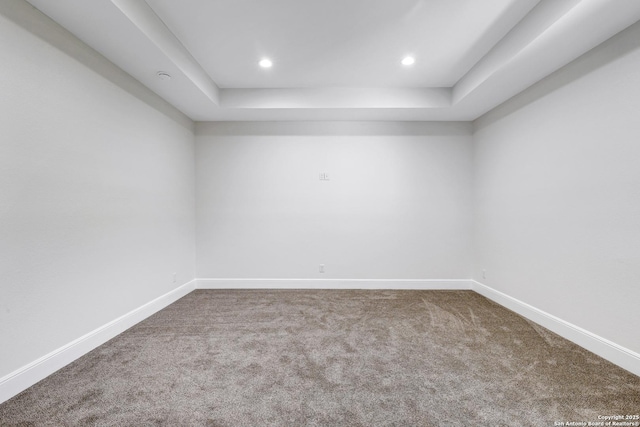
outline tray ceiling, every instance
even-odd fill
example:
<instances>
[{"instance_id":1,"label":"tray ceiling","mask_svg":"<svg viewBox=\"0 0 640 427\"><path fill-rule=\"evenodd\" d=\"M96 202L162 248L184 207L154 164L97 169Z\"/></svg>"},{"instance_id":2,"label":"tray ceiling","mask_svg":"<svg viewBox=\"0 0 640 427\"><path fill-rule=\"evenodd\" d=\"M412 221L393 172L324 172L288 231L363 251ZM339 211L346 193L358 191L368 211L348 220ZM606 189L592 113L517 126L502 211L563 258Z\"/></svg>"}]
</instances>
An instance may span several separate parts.
<instances>
[{"instance_id":1,"label":"tray ceiling","mask_svg":"<svg viewBox=\"0 0 640 427\"><path fill-rule=\"evenodd\" d=\"M28 0L33 5L196 121L227 120L473 120L640 19L640 1L634 0L192 0ZM258 62L267 57L274 66L262 69ZM400 62L409 55L416 61L407 67ZM170 79L158 78L159 71L172 75Z\"/></svg>"}]
</instances>

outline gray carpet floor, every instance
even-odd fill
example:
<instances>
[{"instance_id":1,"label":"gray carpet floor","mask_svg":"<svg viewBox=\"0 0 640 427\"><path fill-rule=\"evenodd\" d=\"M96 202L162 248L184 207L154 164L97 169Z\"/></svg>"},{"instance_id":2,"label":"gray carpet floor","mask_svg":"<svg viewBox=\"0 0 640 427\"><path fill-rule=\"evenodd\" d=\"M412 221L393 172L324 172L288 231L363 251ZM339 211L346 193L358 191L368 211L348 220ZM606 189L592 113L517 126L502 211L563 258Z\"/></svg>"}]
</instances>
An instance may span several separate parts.
<instances>
[{"instance_id":1,"label":"gray carpet floor","mask_svg":"<svg viewBox=\"0 0 640 427\"><path fill-rule=\"evenodd\" d=\"M0 405L1 426L377 426L552 426L557 422L595 422L602 415L631 415L640 413L640 378L610 363L471 291L236 290L199 290L193 292L8 401Z\"/></svg>"}]
</instances>

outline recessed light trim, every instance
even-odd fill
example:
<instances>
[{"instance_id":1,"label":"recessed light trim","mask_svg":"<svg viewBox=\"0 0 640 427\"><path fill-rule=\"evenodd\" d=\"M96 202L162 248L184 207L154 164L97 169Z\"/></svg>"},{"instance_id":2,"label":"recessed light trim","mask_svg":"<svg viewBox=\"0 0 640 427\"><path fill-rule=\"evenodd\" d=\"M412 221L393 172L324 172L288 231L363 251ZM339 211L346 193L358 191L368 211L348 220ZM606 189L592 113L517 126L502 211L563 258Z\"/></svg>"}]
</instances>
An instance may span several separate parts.
<instances>
[{"instance_id":1,"label":"recessed light trim","mask_svg":"<svg viewBox=\"0 0 640 427\"><path fill-rule=\"evenodd\" d=\"M265 68L271 68L273 64L273 63L270 59L266 58L264 58L259 61L259 63L260 67Z\"/></svg>"},{"instance_id":2,"label":"recessed light trim","mask_svg":"<svg viewBox=\"0 0 640 427\"><path fill-rule=\"evenodd\" d=\"M165 81L169 80L173 77L168 73L163 71L158 71L156 74L159 79Z\"/></svg>"},{"instance_id":3,"label":"recessed light trim","mask_svg":"<svg viewBox=\"0 0 640 427\"><path fill-rule=\"evenodd\" d=\"M415 62L415 58L412 56L407 56L402 59L402 65L407 66L413 65Z\"/></svg>"}]
</instances>

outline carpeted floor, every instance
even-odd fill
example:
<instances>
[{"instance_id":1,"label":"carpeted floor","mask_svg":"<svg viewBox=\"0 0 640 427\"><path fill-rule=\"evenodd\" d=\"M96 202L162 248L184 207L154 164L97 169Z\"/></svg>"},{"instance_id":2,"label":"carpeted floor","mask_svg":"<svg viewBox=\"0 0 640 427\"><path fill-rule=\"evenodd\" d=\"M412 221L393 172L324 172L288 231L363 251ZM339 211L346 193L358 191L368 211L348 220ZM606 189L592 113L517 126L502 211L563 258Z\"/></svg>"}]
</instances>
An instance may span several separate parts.
<instances>
[{"instance_id":1,"label":"carpeted floor","mask_svg":"<svg viewBox=\"0 0 640 427\"><path fill-rule=\"evenodd\" d=\"M640 378L627 372L470 291L224 290L197 290L0 406L0 426L77 426L86 425L115 426L552 426L557 422L596 422L599 416L640 414Z\"/></svg>"}]
</instances>

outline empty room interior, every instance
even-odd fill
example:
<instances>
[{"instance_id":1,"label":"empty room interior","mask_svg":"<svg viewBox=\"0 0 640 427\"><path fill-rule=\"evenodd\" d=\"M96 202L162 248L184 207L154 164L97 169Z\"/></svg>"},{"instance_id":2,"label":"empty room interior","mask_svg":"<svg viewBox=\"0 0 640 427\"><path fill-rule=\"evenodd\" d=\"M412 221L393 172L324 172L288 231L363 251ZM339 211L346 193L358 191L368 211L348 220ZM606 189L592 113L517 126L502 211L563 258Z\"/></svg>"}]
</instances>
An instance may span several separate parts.
<instances>
[{"instance_id":1,"label":"empty room interior","mask_svg":"<svg viewBox=\"0 0 640 427\"><path fill-rule=\"evenodd\" d=\"M406 426L597 425L640 426L640 0L1 0L0 13L0 425Z\"/></svg>"}]
</instances>

